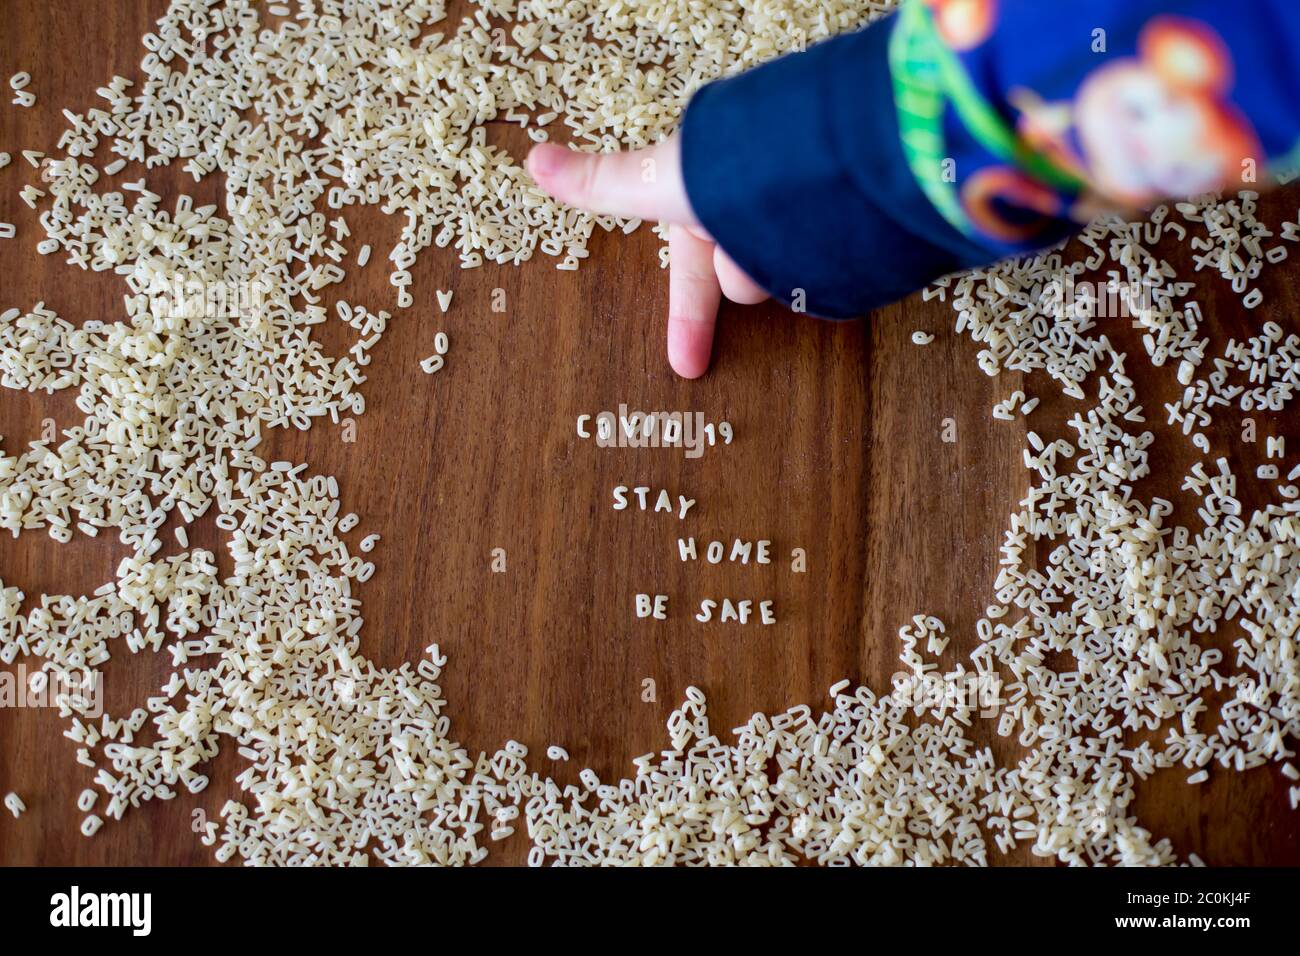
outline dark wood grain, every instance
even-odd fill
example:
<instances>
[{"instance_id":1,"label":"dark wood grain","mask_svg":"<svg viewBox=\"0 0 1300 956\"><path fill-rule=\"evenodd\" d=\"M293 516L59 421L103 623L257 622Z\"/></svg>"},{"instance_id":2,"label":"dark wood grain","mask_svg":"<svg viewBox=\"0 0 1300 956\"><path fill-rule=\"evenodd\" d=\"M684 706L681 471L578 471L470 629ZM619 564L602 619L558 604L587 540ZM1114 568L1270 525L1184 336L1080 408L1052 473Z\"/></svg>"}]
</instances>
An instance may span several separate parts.
<instances>
[{"instance_id":1,"label":"dark wood grain","mask_svg":"<svg viewBox=\"0 0 1300 956\"><path fill-rule=\"evenodd\" d=\"M664 746L663 722L691 683L707 691L715 729L724 733L756 711L826 703L826 687L844 676L882 689L898 668L896 631L918 612L939 615L955 636L944 662L973 649L975 620L989 602L1002 528L1028 483L1020 460L1025 424L993 421L989 409L1022 383L1012 374L989 380L975 365L976 346L953 335L950 308L914 297L862 323L826 324L769 307L723 309L713 370L697 383L675 379L662 354L666 288L653 236L646 229L631 237L596 237L589 262L575 275L545 264L460 272L448 254L425 254L414 269L417 305L399 316L376 351L355 444L344 443L336 426L268 436L267 457L298 459L339 478L345 505L381 536L378 574L360 590L366 616L363 649L383 665L411 660L436 639L450 658L444 681L455 736L471 748L495 748L513 736L540 755L551 742L568 748L570 764L544 767L566 783L588 765L606 777L629 772L631 757ZM34 252L40 227L16 194L35 173L18 155L26 147L53 153L65 106L85 110L112 73L136 77L142 36L164 1L0 0L0 78L28 69L39 101L31 111L0 104L0 148L16 158L0 175L0 220L19 224L18 240L0 243L0 309L44 302L74 322L120 315L122 289L112 275L86 273ZM21 820L0 816L0 864L205 864L212 860L189 829L195 807L213 814L232 793L239 762L226 748L203 795L140 808L87 841L77 831L76 795L90 780L50 711L0 709L0 791L19 791L30 807ZM1216 773L1199 789L1171 770L1139 785L1138 813L1146 826L1213 864L1299 863L1300 833L1281 775L1273 768L1241 774ZM670 450L603 449L576 439L575 418L620 405L701 412L736 426L737 442L691 461ZM58 546L40 533L0 541L0 580L33 593L86 593L110 578L125 549L107 536ZM377 262L334 292L377 309L395 305L381 262L398 229L372 209L348 217L354 233L375 245ZM698 539L770 538L778 560L769 568L681 564L675 546L683 526ZM72 397L0 393L0 433L10 451L37 437L43 418L74 424ZM106 671L108 707L120 711L154 692L168 670L165 659L121 653ZM705 596L775 600L780 622L772 627L697 624L690 613ZM689 522L609 508L616 484L646 484L698 499ZM1172 486L1190 459L1184 441L1158 426L1155 487ZM1216 276L1208 278L1209 309L1222 333L1240 335L1251 322ZM1295 268L1275 267L1264 279L1270 316L1291 328ZM217 178L196 186L176 170L151 173L151 189L218 201ZM671 596L671 621L635 621L631 597L642 590ZM1176 391L1172 368L1136 376L1148 409ZM447 368L431 377L417 367L438 328L453 340ZM1036 379L1027 384L1046 400L1035 422L1062 420L1070 404ZM192 543L214 549L229 568L221 534L207 519L191 530ZM527 845L518 836L493 850L492 862L521 862ZM790 573L788 555L794 546L808 549L809 574ZM455 289L452 309L443 317L432 300L435 288ZM1295 206L1295 194L1273 198L1271 222ZM929 348L909 344L917 327L938 333ZM489 570L493 548L507 551L507 573ZM957 442L939 440L944 418L957 420ZM508 312L489 310L495 288L506 289ZM657 701L640 699L646 678L656 681ZM1005 747L986 726L976 741Z\"/></svg>"}]
</instances>

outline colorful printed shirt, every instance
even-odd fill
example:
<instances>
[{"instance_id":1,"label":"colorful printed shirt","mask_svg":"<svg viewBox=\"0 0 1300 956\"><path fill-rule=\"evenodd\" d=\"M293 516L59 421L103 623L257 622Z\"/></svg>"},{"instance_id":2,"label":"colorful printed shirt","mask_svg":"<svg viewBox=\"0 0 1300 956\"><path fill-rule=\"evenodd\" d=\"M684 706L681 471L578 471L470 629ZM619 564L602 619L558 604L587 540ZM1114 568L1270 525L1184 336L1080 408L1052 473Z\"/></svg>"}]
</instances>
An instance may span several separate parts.
<instances>
[{"instance_id":1,"label":"colorful printed shirt","mask_svg":"<svg viewBox=\"0 0 1300 956\"><path fill-rule=\"evenodd\" d=\"M1166 199L1223 189L1260 189L1300 166L1300 22L1289 0L1246 0L1230 6L1215 0L1056 0L908 0L894 16L702 89L693 98L682 121L683 166L688 196L702 224L739 265L778 299L829 318L851 317L906 295L945 273L1049 246L1104 211L1135 211Z\"/></svg>"}]
</instances>

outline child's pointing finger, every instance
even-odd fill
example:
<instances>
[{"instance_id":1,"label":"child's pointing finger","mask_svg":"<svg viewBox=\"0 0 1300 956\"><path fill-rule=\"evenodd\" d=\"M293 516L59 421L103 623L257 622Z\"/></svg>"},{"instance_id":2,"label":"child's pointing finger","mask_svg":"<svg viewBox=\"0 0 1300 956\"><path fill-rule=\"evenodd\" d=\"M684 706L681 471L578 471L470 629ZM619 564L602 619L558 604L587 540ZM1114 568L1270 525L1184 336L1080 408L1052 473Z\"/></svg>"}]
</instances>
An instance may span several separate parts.
<instances>
[{"instance_id":1,"label":"child's pointing finger","mask_svg":"<svg viewBox=\"0 0 1300 956\"><path fill-rule=\"evenodd\" d=\"M686 228L674 225L668 229L670 254L669 283L669 312L667 332L667 350L670 364L676 373L687 379L697 378L707 370L711 356L714 332L721 295L720 285L713 266L714 244Z\"/></svg>"}]
</instances>

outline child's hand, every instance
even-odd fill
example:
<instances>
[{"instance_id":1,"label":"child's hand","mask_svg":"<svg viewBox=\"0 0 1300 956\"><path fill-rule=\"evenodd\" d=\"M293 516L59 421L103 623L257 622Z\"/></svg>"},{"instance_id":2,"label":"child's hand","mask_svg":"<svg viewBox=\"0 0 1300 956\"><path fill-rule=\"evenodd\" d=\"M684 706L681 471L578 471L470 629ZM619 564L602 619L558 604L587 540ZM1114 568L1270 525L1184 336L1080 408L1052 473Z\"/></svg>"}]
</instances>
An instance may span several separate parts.
<instances>
[{"instance_id":1,"label":"child's hand","mask_svg":"<svg viewBox=\"0 0 1300 956\"><path fill-rule=\"evenodd\" d=\"M701 228L689 205L681 173L679 140L676 135L655 146L635 152L602 155L576 152L554 144L539 144L528 154L527 169L542 189L562 202L600 214L608 214L664 222L668 227L670 261L667 351L671 367L685 379L702 376L709 363L720 295L740 304L753 304L769 298L766 292L753 282Z\"/></svg>"}]
</instances>

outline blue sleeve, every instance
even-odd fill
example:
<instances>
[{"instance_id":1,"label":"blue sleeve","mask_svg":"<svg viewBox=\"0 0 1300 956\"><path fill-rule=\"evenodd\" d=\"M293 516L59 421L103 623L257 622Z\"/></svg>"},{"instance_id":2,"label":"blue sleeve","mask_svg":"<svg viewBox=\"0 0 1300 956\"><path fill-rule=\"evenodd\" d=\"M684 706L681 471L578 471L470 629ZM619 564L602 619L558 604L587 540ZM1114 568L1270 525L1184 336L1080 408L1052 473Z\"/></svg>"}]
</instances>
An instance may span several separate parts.
<instances>
[{"instance_id":1,"label":"blue sleeve","mask_svg":"<svg viewBox=\"0 0 1300 956\"><path fill-rule=\"evenodd\" d=\"M701 89L690 101L681 125L683 174L689 199L699 222L744 271L777 299L825 318L850 318L900 298L942 274L988 260L979 247L952 229L934 210L909 170L901 150L885 49L891 17L861 31L843 35Z\"/></svg>"},{"instance_id":2,"label":"blue sleeve","mask_svg":"<svg viewBox=\"0 0 1300 956\"><path fill-rule=\"evenodd\" d=\"M906 0L894 16L704 88L694 96L681 122L683 170L689 201L702 224L735 261L778 299L832 319L858 315L908 294L945 273L1050 246L1101 213L1131 214L1163 200L1230 188L1255 189L1292 175L1300 160L1300 21L1292 0L1250 0L1230 6L1214 0L1092 0L1088 3L1045 3L1041 0Z\"/></svg>"}]
</instances>

